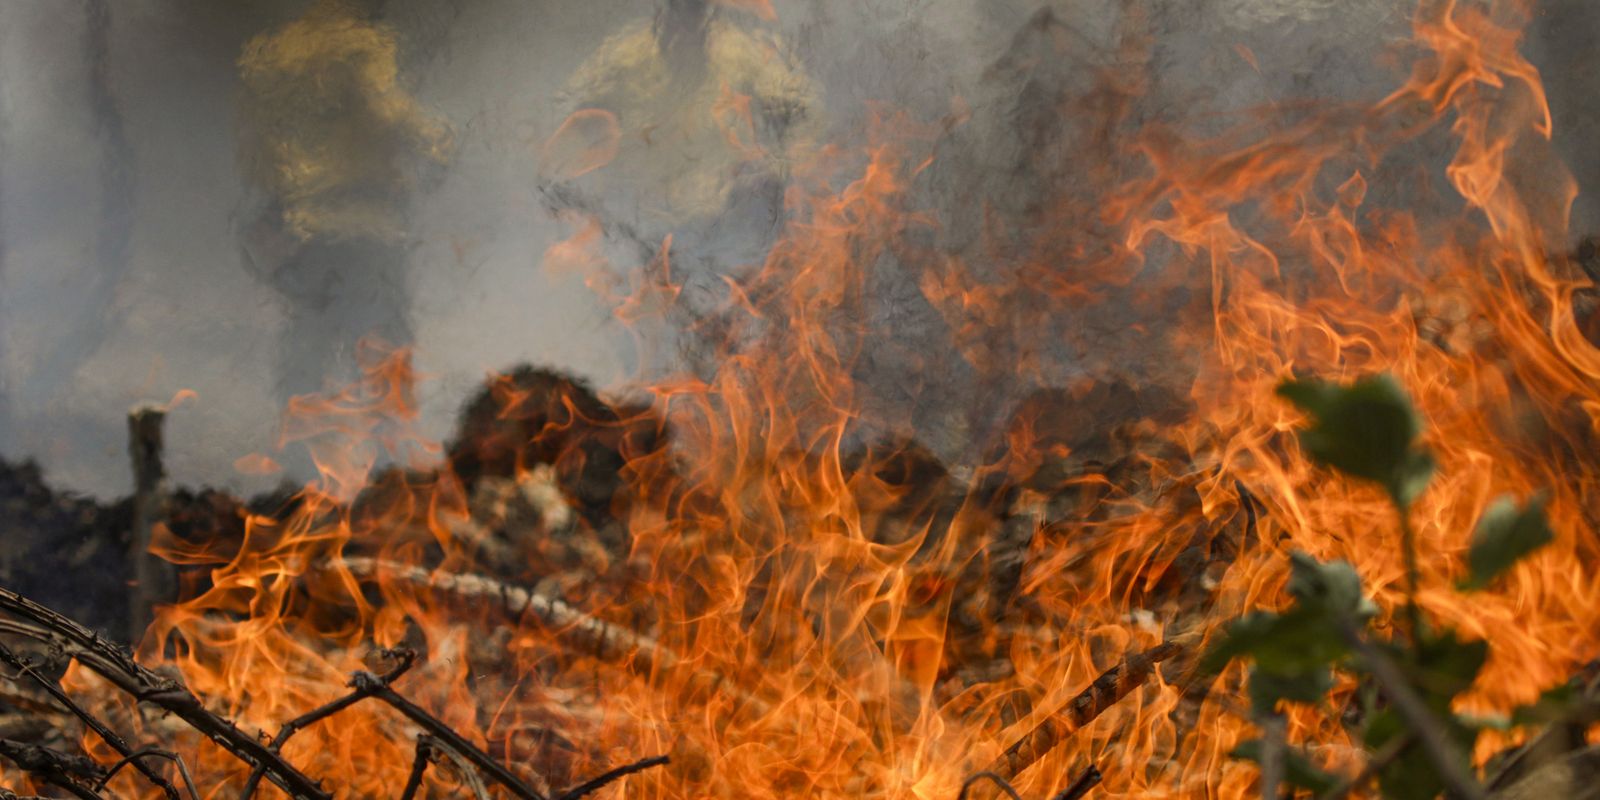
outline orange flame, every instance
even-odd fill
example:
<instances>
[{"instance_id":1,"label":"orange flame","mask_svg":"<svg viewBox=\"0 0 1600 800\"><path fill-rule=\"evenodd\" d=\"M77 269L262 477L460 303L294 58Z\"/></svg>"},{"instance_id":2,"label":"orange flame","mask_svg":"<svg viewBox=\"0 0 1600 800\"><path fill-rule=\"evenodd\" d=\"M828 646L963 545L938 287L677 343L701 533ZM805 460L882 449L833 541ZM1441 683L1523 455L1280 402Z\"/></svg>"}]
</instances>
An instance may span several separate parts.
<instances>
[{"instance_id":1,"label":"orange flame","mask_svg":"<svg viewBox=\"0 0 1600 800\"><path fill-rule=\"evenodd\" d=\"M161 542L171 561L211 568L197 595L162 611L140 648L144 659L169 664L220 711L264 732L335 695L374 648L412 642L425 654L404 690L472 740L556 786L630 757L670 751L672 765L628 778L626 797L953 797L961 781L1126 654L1184 634L1202 638L1248 607L1281 604L1288 549L1354 562L1382 608L1402 599L1399 531L1381 495L1312 467L1290 433L1299 420L1272 389L1297 371L1340 379L1387 370L1403 381L1424 414L1439 476L1413 509L1426 614L1491 642L1491 660L1461 708L1491 714L1530 700L1600 652L1600 525L1594 443L1600 434L1600 352L1581 332L1573 297L1590 285L1560 257L1574 185L1549 155L1550 116L1536 70L1517 51L1527 11L1519 1L1466 5L1428 0L1414 18L1418 64L1400 89L1370 106L1331 103L1264 125L1252 117L1211 136L1154 123L1120 138L1121 104L1141 90L1140 76L1107 75L1081 143L1088 197L1064 191L1026 224L982 208L986 264L930 246L942 222L914 204L935 128L885 114L864 151L824 150L790 187L787 226L762 263L726 279L726 298L681 331L713 368L650 383L648 405L620 414L565 383L534 396L515 375L493 383L494 435L474 458L511 464L497 512L450 469L373 473L381 458L437 452L419 437L407 354L370 350L366 379L344 393L292 402L282 440L308 446L321 476L281 515L248 518L240 542ZM869 322L873 285L888 270L908 271L977 375L1041 381L1094 352L1070 336L1061 349L1017 344L1098 302L1159 303L1185 285L1209 289L1175 314L1145 305L1128 336L1168 357L1152 372L1188 401L1184 420L1149 420L1131 405L1115 431L1058 415L1073 402L1121 403L1115 385L1086 378L1011 422L998 455L962 474L944 468L858 370L882 344ZM1017 788L1039 797L1091 761L1105 771L1105 796L1239 797L1251 791L1256 772L1225 755L1251 732L1233 669L1199 702L1174 670L1157 676L1021 775ZM284 755L346 796L390 795L404 782L414 729L384 709L359 706L294 738ZM1468 604L1452 590L1476 515L1495 495L1547 489L1555 543ZM585 218L577 235L546 253L551 267L583 270L627 325L677 320L686 298L667 238L653 261L620 277L602 256L603 223ZM516 554L534 591L634 634L623 653L571 646L576 625L441 590L485 564L488 547ZM1287 735L1331 768L1358 769L1362 755L1330 708L1293 708ZM1422 202L1400 152L1428 136L1456 145L1446 176L1461 203ZM217 797L236 792L245 770L203 742L187 741L191 767ZM604 163L608 137L582 134L564 171L570 177ZM725 94L716 118L737 146L747 99ZM526 542L497 527L518 502L535 510ZM598 501L585 494L591 468L618 480ZM1090 468L1089 432L1120 461ZM1010 552L1023 559L1012 596L1000 593ZM73 690L94 693L94 681L74 671ZM1480 761L1503 741L1482 737Z\"/></svg>"}]
</instances>

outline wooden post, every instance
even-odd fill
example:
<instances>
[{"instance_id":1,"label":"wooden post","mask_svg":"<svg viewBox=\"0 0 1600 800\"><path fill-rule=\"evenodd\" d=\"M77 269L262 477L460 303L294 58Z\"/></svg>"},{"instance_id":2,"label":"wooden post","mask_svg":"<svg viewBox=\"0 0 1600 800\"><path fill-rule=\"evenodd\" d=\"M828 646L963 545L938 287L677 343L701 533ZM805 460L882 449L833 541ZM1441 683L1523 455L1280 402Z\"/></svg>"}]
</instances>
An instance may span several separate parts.
<instances>
[{"instance_id":1,"label":"wooden post","mask_svg":"<svg viewBox=\"0 0 1600 800\"><path fill-rule=\"evenodd\" d=\"M175 583L170 565L150 553L153 530L163 517L166 498L165 472L162 460L164 407L142 406L131 410L128 417L129 448L134 478L134 489L128 560L130 568L129 623L128 637L130 644L136 644L151 621L155 604L174 601Z\"/></svg>"}]
</instances>

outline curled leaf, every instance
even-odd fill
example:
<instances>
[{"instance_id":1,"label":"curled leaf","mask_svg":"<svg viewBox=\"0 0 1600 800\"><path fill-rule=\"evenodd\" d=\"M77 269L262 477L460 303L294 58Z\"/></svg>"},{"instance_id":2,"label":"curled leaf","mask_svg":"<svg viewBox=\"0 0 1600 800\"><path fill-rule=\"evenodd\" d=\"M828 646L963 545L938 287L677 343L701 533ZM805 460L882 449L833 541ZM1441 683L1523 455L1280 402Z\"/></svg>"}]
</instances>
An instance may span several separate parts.
<instances>
[{"instance_id":1,"label":"curled leaf","mask_svg":"<svg viewBox=\"0 0 1600 800\"><path fill-rule=\"evenodd\" d=\"M1468 558L1470 575L1462 584L1463 589L1482 589L1517 561L1550 541L1553 537L1544 515L1545 497L1541 494L1535 496L1520 510L1508 496L1498 499L1485 511L1477 527Z\"/></svg>"},{"instance_id":2,"label":"curled leaf","mask_svg":"<svg viewBox=\"0 0 1600 800\"><path fill-rule=\"evenodd\" d=\"M1312 380L1284 382L1276 392L1313 416L1314 424L1300 433L1301 444L1316 461L1346 474L1380 483L1400 507L1408 506L1424 489L1435 467L1427 453L1412 447L1421 430L1420 420L1410 401L1396 380L1389 375L1376 375L1347 386Z\"/></svg>"}]
</instances>

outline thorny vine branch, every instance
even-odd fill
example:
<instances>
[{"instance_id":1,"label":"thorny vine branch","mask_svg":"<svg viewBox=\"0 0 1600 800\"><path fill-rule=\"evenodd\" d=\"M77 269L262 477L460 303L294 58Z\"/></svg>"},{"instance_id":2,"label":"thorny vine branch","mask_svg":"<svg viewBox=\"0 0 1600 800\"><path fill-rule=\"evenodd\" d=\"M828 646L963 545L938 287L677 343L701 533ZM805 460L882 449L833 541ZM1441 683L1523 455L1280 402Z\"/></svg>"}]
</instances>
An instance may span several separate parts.
<instances>
[{"instance_id":1,"label":"thorny vine branch","mask_svg":"<svg viewBox=\"0 0 1600 800\"><path fill-rule=\"evenodd\" d=\"M408 800L417 793L427 762L437 753L454 757L501 784L522 800L549 800L437 718L393 690L389 684L409 670L417 655L410 651L389 651L397 666L382 675L356 671L350 682L351 692L289 722L266 744L209 710L182 684L139 665L124 649L54 611L6 589L0 588L0 610L21 620L0 619L0 633L25 637L46 644L54 652L76 661L134 699L169 712L253 768L242 798L250 798L264 777L298 800L330 800L331 795L317 782L283 759L278 750L298 731L370 697L385 703L426 731L418 740L417 756L402 796ZM185 763L174 754L152 747L136 749L70 698L26 660L0 644L0 660L35 681L123 757L109 770L87 759L40 746L0 739L0 755L40 778L86 800L98 800L108 780L129 763L172 800L180 798L175 786L143 761L147 756L174 760L192 798L197 794ZM555 800L575 800L623 777L668 762L667 756L658 756L616 768L556 796ZM17 796L8 790L0 790L0 800Z\"/></svg>"},{"instance_id":2,"label":"thorny vine branch","mask_svg":"<svg viewBox=\"0 0 1600 800\"><path fill-rule=\"evenodd\" d=\"M118 753L123 759L112 771L112 775L125 764L130 763L148 780L162 790L169 800L179 800L179 795L175 787L163 776L143 760L144 755L156 755L158 751L147 749L136 752L116 733L76 703L53 681L42 675L34 665L26 661L4 644L0 642L0 660L20 673L31 678L53 698L80 720ZM104 786L104 779L99 786Z\"/></svg>"}]
</instances>

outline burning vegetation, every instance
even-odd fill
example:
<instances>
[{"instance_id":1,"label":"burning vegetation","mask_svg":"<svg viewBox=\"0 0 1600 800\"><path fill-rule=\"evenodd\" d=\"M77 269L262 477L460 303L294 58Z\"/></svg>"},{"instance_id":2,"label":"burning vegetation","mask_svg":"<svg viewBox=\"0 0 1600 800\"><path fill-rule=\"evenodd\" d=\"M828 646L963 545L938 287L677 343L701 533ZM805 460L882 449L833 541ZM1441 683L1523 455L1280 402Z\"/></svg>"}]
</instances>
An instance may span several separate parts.
<instances>
[{"instance_id":1,"label":"burning vegetation","mask_svg":"<svg viewBox=\"0 0 1600 800\"><path fill-rule=\"evenodd\" d=\"M1423 1L1397 57L1410 67L1377 100L1279 104L1219 119L1160 115L1143 105L1154 43L1132 3L1101 53L1053 13L1034 16L985 79L1027 86L1014 109L956 105L938 121L883 107L855 146L823 138L821 91L780 41L750 28L775 13L765 2L674 3L611 38L571 82L569 119L538 152L545 199L571 226L543 266L581 275L638 339L640 365L686 365L608 394L559 371L523 365L490 377L468 401L449 442L423 436L410 350L365 340L357 382L289 401L279 447L307 454L318 478L254 500L165 486L148 421L134 431L140 493L112 509L53 493L29 467L0 466L0 507L7 533L0 594L0 791L98 797L819 797L1594 797L1600 782L1600 339L1592 243L1570 250L1566 218L1577 188L1550 151L1551 119L1539 73L1518 51L1531 8L1520 0ZM257 179L272 196L271 230L300 239L283 268L367 239L390 249L396 164L447 139L395 81L395 39L351 3L323 2L279 33L252 41L241 63L258 113ZM782 198L758 257L708 274L691 250L763 197ZM136 581L131 618L103 586L62 590L49 579L97 558ZM951 161L1005 135L988 183L953 193ZM656 203L663 212L627 225L615 206ZM349 101L361 112L333 126L322 105ZM156 565L170 573L172 596L148 597ZM693 142L677 162L652 157L672 139ZM1424 143L1449 147L1447 165L1418 157ZM276 459L257 453L240 467L270 471Z\"/></svg>"}]
</instances>

